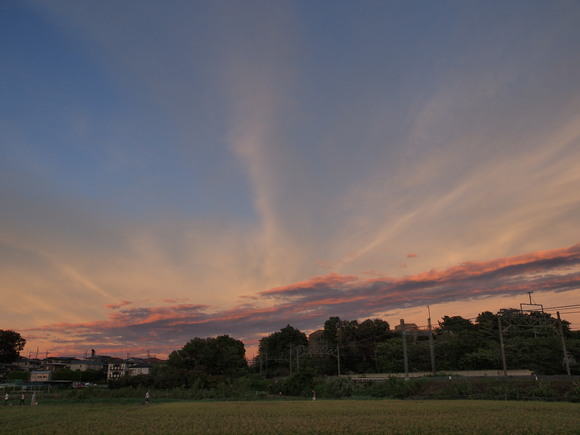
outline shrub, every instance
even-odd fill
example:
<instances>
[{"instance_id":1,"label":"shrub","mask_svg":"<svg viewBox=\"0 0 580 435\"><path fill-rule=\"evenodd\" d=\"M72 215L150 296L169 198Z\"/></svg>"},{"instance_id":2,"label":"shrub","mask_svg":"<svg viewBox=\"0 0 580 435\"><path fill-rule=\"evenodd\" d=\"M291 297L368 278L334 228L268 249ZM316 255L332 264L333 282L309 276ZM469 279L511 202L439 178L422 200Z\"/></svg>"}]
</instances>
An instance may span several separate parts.
<instances>
[{"instance_id":1,"label":"shrub","mask_svg":"<svg viewBox=\"0 0 580 435\"><path fill-rule=\"evenodd\" d=\"M383 381L374 382L362 388L359 392L363 394L378 398L393 398L402 399L413 398L417 396L422 387L426 383L421 380L399 378L397 377L391 377Z\"/></svg>"},{"instance_id":2,"label":"shrub","mask_svg":"<svg viewBox=\"0 0 580 435\"><path fill-rule=\"evenodd\" d=\"M302 372L296 373L280 380L277 380L272 383L270 387L270 391L275 394L282 393L283 395L296 396L301 396L305 397L310 396L315 386L314 376L309 372L304 371Z\"/></svg>"},{"instance_id":3,"label":"shrub","mask_svg":"<svg viewBox=\"0 0 580 435\"><path fill-rule=\"evenodd\" d=\"M321 382L317 384L315 389L320 398L334 398L336 399L351 397L354 391L354 384L350 377L332 377L330 378L324 378Z\"/></svg>"},{"instance_id":4,"label":"shrub","mask_svg":"<svg viewBox=\"0 0 580 435\"><path fill-rule=\"evenodd\" d=\"M25 371L16 370L16 371L9 371L6 377L7 380L20 380L27 381L29 378L29 372Z\"/></svg>"}]
</instances>

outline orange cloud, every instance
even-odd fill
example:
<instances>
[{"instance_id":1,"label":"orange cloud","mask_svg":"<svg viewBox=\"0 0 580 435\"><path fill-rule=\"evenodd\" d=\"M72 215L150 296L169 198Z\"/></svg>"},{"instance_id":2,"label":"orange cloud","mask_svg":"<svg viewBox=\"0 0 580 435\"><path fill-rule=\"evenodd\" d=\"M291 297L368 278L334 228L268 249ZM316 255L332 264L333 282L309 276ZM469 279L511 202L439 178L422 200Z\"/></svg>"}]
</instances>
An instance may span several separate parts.
<instances>
[{"instance_id":1,"label":"orange cloud","mask_svg":"<svg viewBox=\"0 0 580 435\"><path fill-rule=\"evenodd\" d=\"M442 304L473 299L524 294L529 291L565 292L580 288L580 243L571 247L482 262L468 262L443 270L434 270L397 279L381 276L364 279L353 275L327 274L286 286L277 287L257 293L257 299L271 304L258 308L250 304L211 313L211 307L204 305L183 304L155 307L125 307L129 304L126 300L112 306L116 311L110 314L106 320L81 323L58 323L26 331L32 337L52 343L55 349L71 351L88 347L135 352L139 349L148 349L160 355L180 347L192 338L227 334L252 342L288 323L304 330L318 329L330 315L353 319L368 318L386 311L425 305Z\"/></svg>"},{"instance_id":2,"label":"orange cloud","mask_svg":"<svg viewBox=\"0 0 580 435\"><path fill-rule=\"evenodd\" d=\"M124 301L121 301L117 304L106 304L105 307L114 310L120 308L127 305L130 305L131 303L132 302L128 301L122 300Z\"/></svg>"},{"instance_id":3,"label":"orange cloud","mask_svg":"<svg viewBox=\"0 0 580 435\"><path fill-rule=\"evenodd\" d=\"M326 275L314 277L308 280L286 286L277 287L266 291L259 292L259 295L268 296L291 296L306 291L314 291L317 289L324 289L330 286L336 287L337 286L342 286L349 283L358 280L358 277L353 275L342 275L335 273L331 273Z\"/></svg>"}]
</instances>

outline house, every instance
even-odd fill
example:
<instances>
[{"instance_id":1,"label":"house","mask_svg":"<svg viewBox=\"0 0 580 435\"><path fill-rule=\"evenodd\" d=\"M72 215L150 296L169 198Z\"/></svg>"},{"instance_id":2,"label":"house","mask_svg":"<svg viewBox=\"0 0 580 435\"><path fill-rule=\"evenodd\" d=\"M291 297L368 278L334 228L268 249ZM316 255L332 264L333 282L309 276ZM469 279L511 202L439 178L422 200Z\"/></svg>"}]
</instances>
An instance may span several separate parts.
<instances>
[{"instance_id":1,"label":"house","mask_svg":"<svg viewBox=\"0 0 580 435\"><path fill-rule=\"evenodd\" d=\"M78 361L77 358L71 357L50 357L45 359L42 363L42 369L46 371L54 371L64 369L70 369L71 363L75 361Z\"/></svg>"},{"instance_id":2,"label":"house","mask_svg":"<svg viewBox=\"0 0 580 435\"><path fill-rule=\"evenodd\" d=\"M42 363L41 360L22 357L18 357L16 361L13 362L13 365L20 367L21 370L28 371L36 370L40 369Z\"/></svg>"},{"instance_id":3,"label":"house","mask_svg":"<svg viewBox=\"0 0 580 435\"><path fill-rule=\"evenodd\" d=\"M150 365L146 364L137 364L130 366L128 369L128 376L146 375L150 374L150 369L151 369Z\"/></svg>"},{"instance_id":4,"label":"house","mask_svg":"<svg viewBox=\"0 0 580 435\"><path fill-rule=\"evenodd\" d=\"M107 380L116 379L125 376L149 375L153 366L163 364L165 361L159 359L154 357L142 358L132 357L125 360L116 360L109 363L107 371Z\"/></svg>"},{"instance_id":5,"label":"house","mask_svg":"<svg viewBox=\"0 0 580 435\"><path fill-rule=\"evenodd\" d=\"M104 363L100 361L86 360L78 360L70 362L70 369L73 371L83 371L90 370L101 371L105 367Z\"/></svg>"}]
</instances>

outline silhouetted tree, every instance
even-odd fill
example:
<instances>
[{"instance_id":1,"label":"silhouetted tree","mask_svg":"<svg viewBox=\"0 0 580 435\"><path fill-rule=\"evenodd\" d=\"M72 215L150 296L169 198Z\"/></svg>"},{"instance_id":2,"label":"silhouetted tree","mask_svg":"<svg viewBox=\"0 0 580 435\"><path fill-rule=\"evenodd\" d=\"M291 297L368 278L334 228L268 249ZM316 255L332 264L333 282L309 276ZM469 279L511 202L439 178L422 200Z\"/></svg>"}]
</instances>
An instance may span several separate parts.
<instances>
[{"instance_id":1,"label":"silhouetted tree","mask_svg":"<svg viewBox=\"0 0 580 435\"><path fill-rule=\"evenodd\" d=\"M26 344L26 340L17 332L10 330L0 330L0 363L10 363L16 360Z\"/></svg>"},{"instance_id":2,"label":"silhouetted tree","mask_svg":"<svg viewBox=\"0 0 580 435\"><path fill-rule=\"evenodd\" d=\"M443 333L458 333L468 331L475 331L476 329L475 325L468 319L466 319L461 316L453 316L451 317L447 316L443 316L442 321L439 321L439 325L438 332Z\"/></svg>"},{"instance_id":3,"label":"silhouetted tree","mask_svg":"<svg viewBox=\"0 0 580 435\"><path fill-rule=\"evenodd\" d=\"M308 339L304 333L288 324L287 326L278 331L260 339L259 346L259 358L261 358L264 369L267 369L267 373L281 375L280 370L284 370L284 374L287 374L285 370L291 371L290 364L296 362L296 349L300 346L308 346Z\"/></svg>"},{"instance_id":4,"label":"silhouetted tree","mask_svg":"<svg viewBox=\"0 0 580 435\"><path fill-rule=\"evenodd\" d=\"M246 373L247 366L244 343L225 334L214 338L194 338L184 345L182 349L170 353L164 372L158 375L167 379L180 380L180 385L190 386L200 379L205 386L214 386L225 379L241 376Z\"/></svg>"}]
</instances>

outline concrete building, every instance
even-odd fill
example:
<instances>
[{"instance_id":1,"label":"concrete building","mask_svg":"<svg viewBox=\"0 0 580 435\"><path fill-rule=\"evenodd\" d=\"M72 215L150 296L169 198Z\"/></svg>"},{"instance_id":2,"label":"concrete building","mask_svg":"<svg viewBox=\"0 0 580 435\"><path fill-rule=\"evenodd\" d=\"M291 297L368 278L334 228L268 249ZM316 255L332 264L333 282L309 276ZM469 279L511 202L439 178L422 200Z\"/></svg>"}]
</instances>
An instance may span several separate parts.
<instances>
[{"instance_id":1,"label":"concrete building","mask_svg":"<svg viewBox=\"0 0 580 435\"><path fill-rule=\"evenodd\" d=\"M123 361L117 361L108 364L107 375L107 380L116 379L128 375L128 364Z\"/></svg>"},{"instance_id":2,"label":"concrete building","mask_svg":"<svg viewBox=\"0 0 580 435\"><path fill-rule=\"evenodd\" d=\"M48 382L52 381L52 371L47 370L44 370L40 371L32 371L30 375L30 382Z\"/></svg>"}]
</instances>

